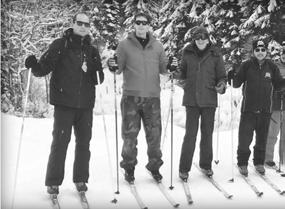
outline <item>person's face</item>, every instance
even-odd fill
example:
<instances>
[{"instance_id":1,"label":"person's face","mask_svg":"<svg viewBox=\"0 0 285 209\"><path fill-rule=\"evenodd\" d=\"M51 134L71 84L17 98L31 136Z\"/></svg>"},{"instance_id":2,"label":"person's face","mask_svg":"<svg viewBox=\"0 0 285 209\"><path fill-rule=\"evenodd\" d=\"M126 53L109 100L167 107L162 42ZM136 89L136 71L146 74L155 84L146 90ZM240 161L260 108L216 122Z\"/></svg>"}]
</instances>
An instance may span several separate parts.
<instances>
[{"instance_id":1,"label":"person's face","mask_svg":"<svg viewBox=\"0 0 285 209\"><path fill-rule=\"evenodd\" d=\"M200 33L202 34L198 34L194 37L196 46L199 48L197 49L204 50L209 42L209 40L207 34L206 34Z\"/></svg>"},{"instance_id":2,"label":"person's face","mask_svg":"<svg viewBox=\"0 0 285 209\"><path fill-rule=\"evenodd\" d=\"M74 34L76 34L83 37L89 34L90 32L90 24L88 16L87 16L84 14L78 14L74 23L73 24L73 30Z\"/></svg>"},{"instance_id":3,"label":"person's face","mask_svg":"<svg viewBox=\"0 0 285 209\"><path fill-rule=\"evenodd\" d=\"M145 17L141 16L138 16L135 21L134 24L135 31L137 36L140 37L144 38L146 35L146 34L149 30L149 25L148 21Z\"/></svg>"},{"instance_id":4,"label":"person's face","mask_svg":"<svg viewBox=\"0 0 285 209\"><path fill-rule=\"evenodd\" d=\"M263 60L266 56L266 52L267 53L265 48L263 47L258 47L254 49L254 55L259 61Z\"/></svg>"}]
</instances>

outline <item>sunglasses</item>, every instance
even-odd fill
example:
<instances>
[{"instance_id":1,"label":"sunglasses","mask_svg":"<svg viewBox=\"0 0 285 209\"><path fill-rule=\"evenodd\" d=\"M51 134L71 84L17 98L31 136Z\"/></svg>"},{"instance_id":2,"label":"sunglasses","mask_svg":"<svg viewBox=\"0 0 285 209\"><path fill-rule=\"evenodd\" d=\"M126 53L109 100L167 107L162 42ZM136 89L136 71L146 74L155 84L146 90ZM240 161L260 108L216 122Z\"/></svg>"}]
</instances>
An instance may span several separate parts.
<instances>
[{"instance_id":1,"label":"sunglasses","mask_svg":"<svg viewBox=\"0 0 285 209\"><path fill-rule=\"evenodd\" d=\"M194 36L194 40L200 40L198 39L204 40L208 39L208 35L204 33L199 33L201 34L197 34Z\"/></svg>"},{"instance_id":2,"label":"sunglasses","mask_svg":"<svg viewBox=\"0 0 285 209\"><path fill-rule=\"evenodd\" d=\"M256 47L255 52L265 52L267 50L264 48L257 48Z\"/></svg>"},{"instance_id":3,"label":"sunglasses","mask_svg":"<svg viewBox=\"0 0 285 209\"><path fill-rule=\"evenodd\" d=\"M83 26L87 28L91 27L90 26L90 23L80 21L76 21L76 24L79 26Z\"/></svg>"},{"instance_id":4,"label":"sunglasses","mask_svg":"<svg viewBox=\"0 0 285 209\"><path fill-rule=\"evenodd\" d=\"M138 25L142 24L143 25L147 25L149 23L146 21L142 21L139 20L135 21L135 24Z\"/></svg>"}]
</instances>

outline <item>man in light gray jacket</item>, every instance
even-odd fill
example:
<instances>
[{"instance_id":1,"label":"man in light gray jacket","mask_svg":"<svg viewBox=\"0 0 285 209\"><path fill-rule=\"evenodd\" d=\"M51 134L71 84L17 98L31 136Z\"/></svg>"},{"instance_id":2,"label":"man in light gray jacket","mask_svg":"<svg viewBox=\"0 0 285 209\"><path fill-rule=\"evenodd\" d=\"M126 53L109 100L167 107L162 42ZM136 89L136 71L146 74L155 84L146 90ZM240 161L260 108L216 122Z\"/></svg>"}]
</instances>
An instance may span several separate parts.
<instances>
[{"instance_id":1,"label":"man in light gray jacket","mask_svg":"<svg viewBox=\"0 0 285 209\"><path fill-rule=\"evenodd\" d=\"M161 138L161 119L160 96L160 74L167 74L167 59L162 44L157 40L153 36L149 31L151 18L146 13L139 13L134 16L134 32L129 33L126 39L122 40L117 47L117 56L118 68L114 67L114 60L109 60L109 66L111 71L118 73L123 73L123 93L121 101L122 125L122 137L124 142L121 155L123 159L119 165L125 170L125 180L130 183L135 180L134 173L137 162L137 137L141 128L141 120L143 123L148 147L147 151L148 157L148 162L146 167L157 182L162 179L159 169L163 163L162 159L162 154L160 146Z\"/></svg>"}]
</instances>

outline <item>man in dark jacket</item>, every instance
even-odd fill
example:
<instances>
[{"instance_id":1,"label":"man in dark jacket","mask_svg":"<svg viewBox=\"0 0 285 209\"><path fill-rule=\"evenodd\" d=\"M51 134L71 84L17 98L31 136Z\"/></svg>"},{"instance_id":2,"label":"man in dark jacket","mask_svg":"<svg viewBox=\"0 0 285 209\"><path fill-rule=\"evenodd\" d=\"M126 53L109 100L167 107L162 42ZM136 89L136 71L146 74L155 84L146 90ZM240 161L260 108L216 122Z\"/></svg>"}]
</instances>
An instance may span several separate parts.
<instances>
[{"instance_id":1,"label":"man in dark jacket","mask_svg":"<svg viewBox=\"0 0 285 209\"><path fill-rule=\"evenodd\" d=\"M283 81L278 68L272 61L266 58L267 51L266 50L267 46L263 40L255 40L253 43L253 52L254 56L248 60L242 63L238 72L231 73L233 80L233 86L238 89L243 83L243 98L241 110L241 114L239 128L239 140L237 154L237 163L241 174L247 176L248 172L247 168L248 164L248 160L251 152L249 148L253 138L254 131L255 131L256 139L254 150L253 163L257 172L261 174L265 174L264 164L266 143L268 130L272 108L272 101L273 87L278 88L284 85L284 79Z\"/></svg>"},{"instance_id":2,"label":"man in dark jacket","mask_svg":"<svg viewBox=\"0 0 285 209\"><path fill-rule=\"evenodd\" d=\"M194 30L193 37L194 41L185 47L182 54L181 69L181 75L180 79L185 80L183 101L183 105L186 106L186 131L181 151L179 170L179 175L182 180L187 181L188 177L188 173L191 169L199 122L199 118L201 118L201 130L200 153L200 157L199 166L206 175L211 176L213 175L212 167L211 165L213 156L212 147L212 136L214 125L215 112L217 105L217 92L221 94L225 93L226 83L226 73L223 59L218 49L211 44L207 30L205 27L199 26Z\"/></svg>"},{"instance_id":3,"label":"man in dark jacket","mask_svg":"<svg viewBox=\"0 0 285 209\"><path fill-rule=\"evenodd\" d=\"M93 110L95 99L95 85L104 81L104 75L102 70L101 59L98 50L91 45L90 30L90 24L89 17L84 13L78 13L73 20L73 27L66 30L63 37L53 41L46 52L41 57L39 62L33 54L27 58L25 64L27 68L32 68L33 75L39 77L47 75L51 72L50 87L50 102L54 107L54 116L53 139L47 169L45 184L49 194L58 194L59 190L59 185L61 185L64 177L64 171L67 148L70 141L72 128L73 126L76 142L75 157L73 171L73 180L78 191L87 191L86 183L88 182L89 174L89 164L90 156L89 145L91 138ZM96 80L98 71L100 81Z\"/></svg>"}]
</instances>

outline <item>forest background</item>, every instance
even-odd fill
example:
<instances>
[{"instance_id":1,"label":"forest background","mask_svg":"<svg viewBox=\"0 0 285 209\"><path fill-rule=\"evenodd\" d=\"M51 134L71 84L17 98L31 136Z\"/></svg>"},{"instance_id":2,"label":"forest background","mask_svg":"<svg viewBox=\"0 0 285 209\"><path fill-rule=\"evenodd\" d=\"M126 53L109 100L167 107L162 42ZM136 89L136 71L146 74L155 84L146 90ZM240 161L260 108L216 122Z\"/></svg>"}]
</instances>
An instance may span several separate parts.
<instances>
[{"instance_id":1,"label":"forest background","mask_svg":"<svg viewBox=\"0 0 285 209\"><path fill-rule=\"evenodd\" d=\"M179 59L181 55L181 50L188 42L192 41L192 32L194 28L200 25L206 26L211 35L211 41L220 47L226 64L226 70L237 66L251 55L251 44L253 39L262 38L268 43L268 57L275 60L279 59L279 52L285 36L285 2L281 0L165 0L161 1L151 0L62 0L1 0L1 112L21 116L28 78L28 71L24 65L25 58L34 53L38 59L47 49L49 44L55 39L61 37L64 31L71 26L72 18L78 11L87 12L91 18L91 31L94 43L99 49L104 67L106 68L106 61L112 54L119 41L123 39L131 29L133 14L139 11L148 12L152 17L152 29L156 37L163 43L168 56L173 55ZM53 108L48 102L49 96L49 75L43 78L37 78L32 76L28 94L28 102L26 113L29 117L43 118L52 116ZM114 84L113 76L108 69L104 69L106 78L104 84L100 86L105 113L114 114ZM238 111L241 96L240 92L220 98L220 106L228 106L225 104L233 104ZM181 100L177 100L174 109L177 124L183 124L185 120L185 115ZM229 115L230 108L225 108L220 112L225 120L216 125L229 127L229 117L224 117ZM169 90L170 86L167 78L163 78L161 84L162 90ZM122 78L118 77L117 91L120 96ZM101 110L95 105L95 114L102 114ZM168 104L164 104L166 109Z\"/></svg>"}]
</instances>

